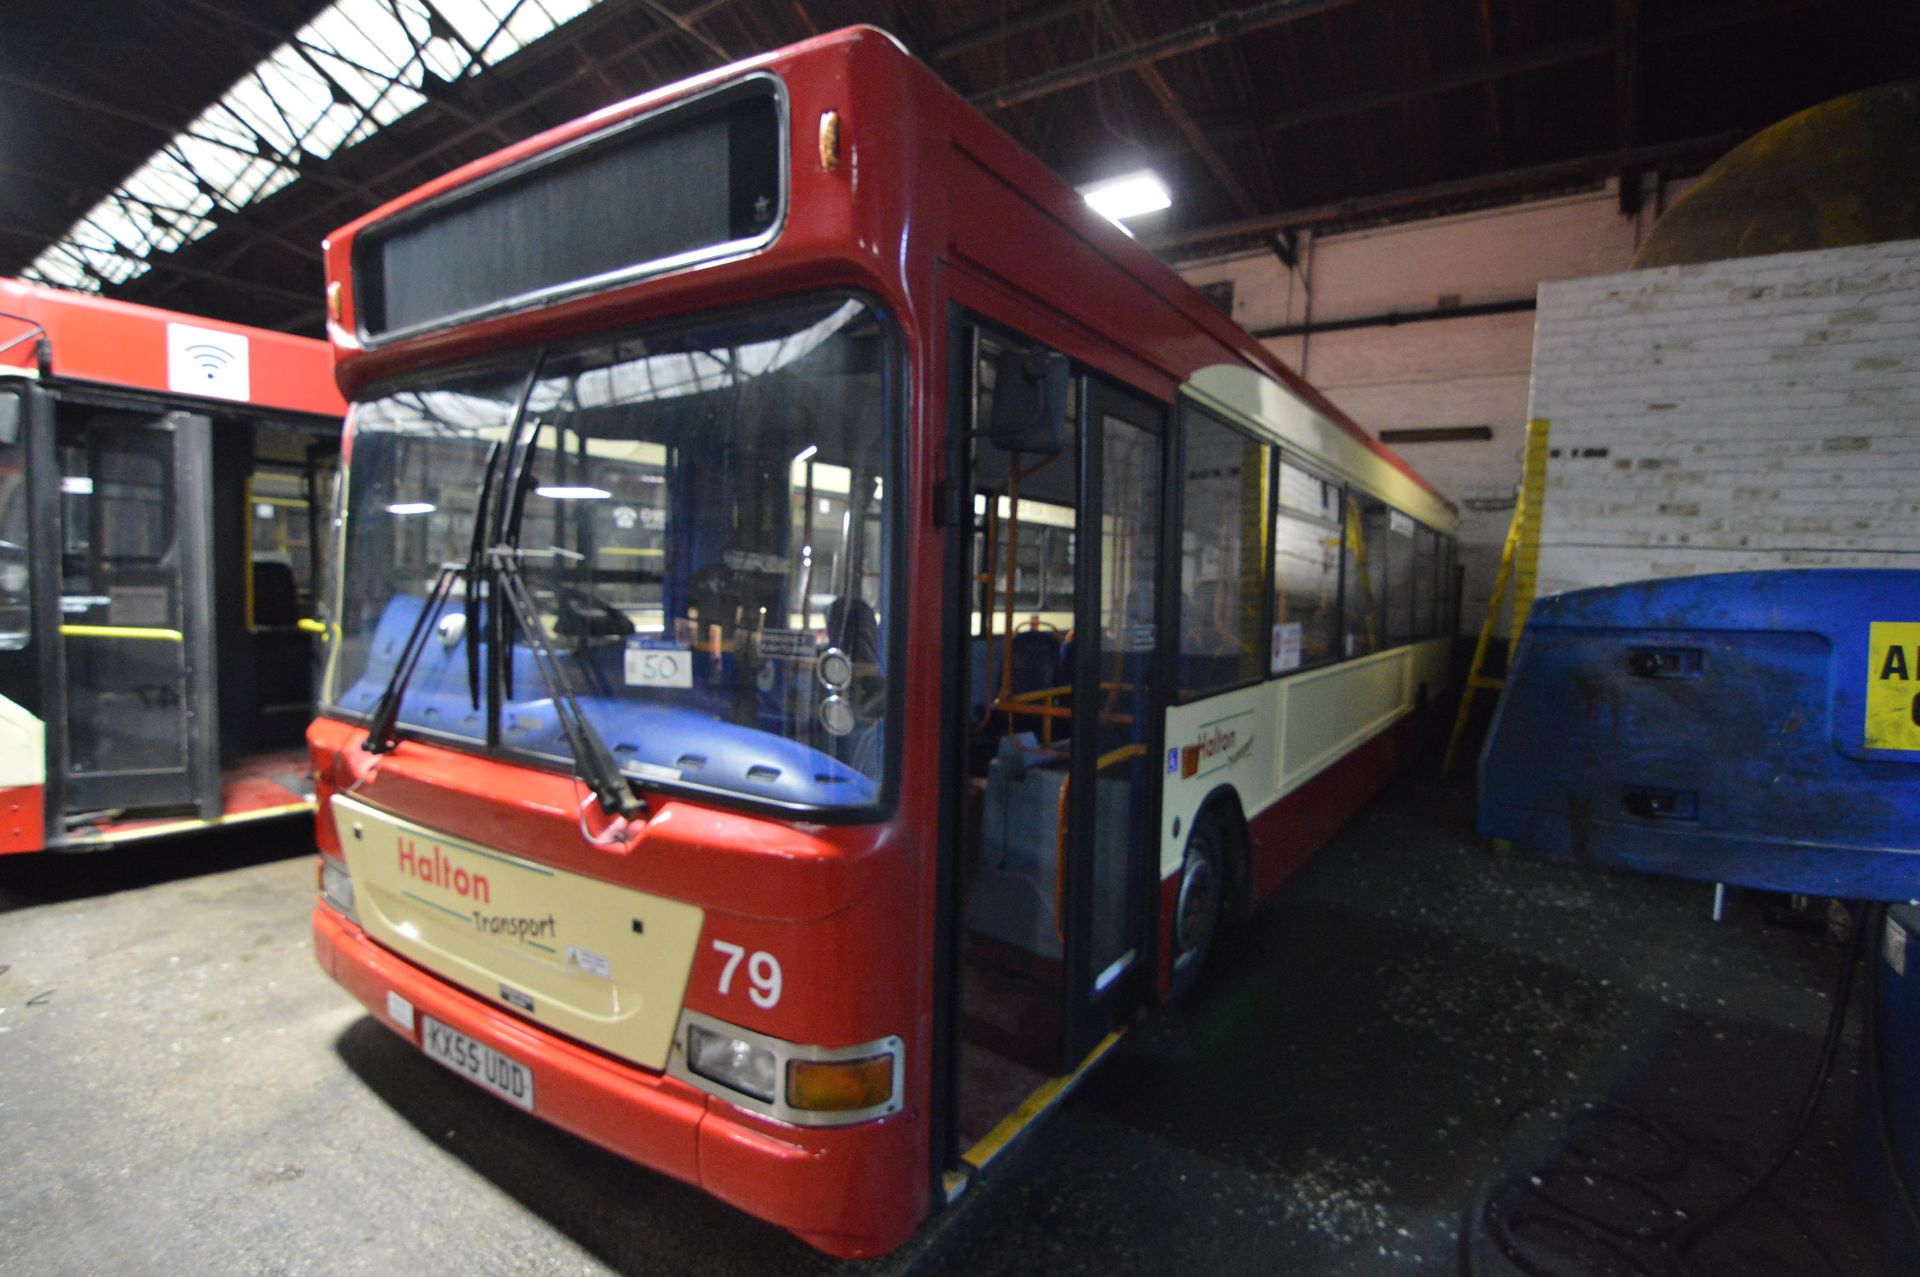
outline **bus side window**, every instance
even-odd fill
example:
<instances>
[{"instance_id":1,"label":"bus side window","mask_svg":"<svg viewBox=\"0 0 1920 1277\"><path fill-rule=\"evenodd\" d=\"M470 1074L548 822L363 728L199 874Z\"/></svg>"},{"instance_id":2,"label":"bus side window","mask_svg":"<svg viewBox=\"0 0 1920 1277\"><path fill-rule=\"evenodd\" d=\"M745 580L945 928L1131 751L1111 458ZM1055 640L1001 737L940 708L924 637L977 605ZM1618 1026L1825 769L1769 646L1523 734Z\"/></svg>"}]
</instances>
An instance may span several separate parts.
<instances>
[{"instance_id":1,"label":"bus side window","mask_svg":"<svg viewBox=\"0 0 1920 1277\"><path fill-rule=\"evenodd\" d=\"M1414 622L1415 603L1413 585L1415 566L1415 523L1410 516L1396 509L1389 509L1385 542L1387 575L1385 640L1388 647L1405 644L1416 636Z\"/></svg>"},{"instance_id":2,"label":"bus side window","mask_svg":"<svg viewBox=\"0 0 1920 1277\"><path fill-rule=\"evenodd\" d=\"M1349 491L1343 542L1344 618L1344 654L1349 657L1365 655L1383 647L1384 605L1387 581L1387 506L1362 492Z\"/></svg>"},{"instance_id":3,"label":"bus side window","mask_svg":"<svg viewBox=\"0 0 1920 1277\"><path fill-rule=\"evenodd\" d=\"M1273 550L1275 638L1269 672L1276 674L1324 663L1339 657L1342 493L1340 487L1284 460L1280 465Z\"/></svg>"},{"instance_id":4,"label":"bus side window","mask_svg":"<svg viewBox=\"0 0 1920 1277\"><path fill-rule=\"evenodd\" d=\"M1437 599L1437 565L1439 558L1437 533L1428 527L1420 526L1415 529L1412 571L1412 616L1413 638L1420 641L1431 638L1438 634Z\"/></svg>"},{"instance_id":5,"label":"bus side window","mask_svg":"<svg viewBox=\"0 0 1920 1277\"><path fill-rule=\"evenodd\" d=\"M1187 421L1181 550L1180 693L1185 696L1221 689L1261 677L1266 671L1269 645L1265 632L1269 480L1268 453L1263 444L1194 410Z\"/></svg>"}]
</instances>

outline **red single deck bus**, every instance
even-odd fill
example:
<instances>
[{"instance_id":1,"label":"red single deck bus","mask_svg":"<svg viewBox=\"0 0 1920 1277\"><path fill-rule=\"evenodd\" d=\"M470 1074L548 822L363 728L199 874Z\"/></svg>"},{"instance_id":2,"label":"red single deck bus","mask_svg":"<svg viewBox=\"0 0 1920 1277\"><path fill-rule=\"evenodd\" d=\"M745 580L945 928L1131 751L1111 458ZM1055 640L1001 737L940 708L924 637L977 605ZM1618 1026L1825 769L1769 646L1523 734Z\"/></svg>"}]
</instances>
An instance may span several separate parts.
<instances>
[{"instance_id":1,"label":"red single deck bus","mask_svg":"<svg viewBox=\"0 0 1920 1277\"><path fill-rule=\"evenodd\" d=\"M326 246L331 330L350 413L335 643L311 745L322 796L318 961L377 1017L439 1062L536 1115L849 1257L898 1246L1021 1126L1142 1009L1190 985L1223 921L1266 895L1382 783L1401 757L1410 712L1444 680L1453 511L1424 483L877 30L856 27L612 106L449 175L339 231Z\"/></svg>"},{"instance_id":2,"label":"red single deck bus","mask_svg":"<svg viewBox=\"0 0 1920 1277\"><path fill-rule=\"evenodd\" d=\"M312 782L302 736L311 717L315 638L312 603L318 574L320 490L335 471L344 403L334 385L326 343L0 279L0 853L88 849L313 810Z\"/></svg>"}]
</instances>

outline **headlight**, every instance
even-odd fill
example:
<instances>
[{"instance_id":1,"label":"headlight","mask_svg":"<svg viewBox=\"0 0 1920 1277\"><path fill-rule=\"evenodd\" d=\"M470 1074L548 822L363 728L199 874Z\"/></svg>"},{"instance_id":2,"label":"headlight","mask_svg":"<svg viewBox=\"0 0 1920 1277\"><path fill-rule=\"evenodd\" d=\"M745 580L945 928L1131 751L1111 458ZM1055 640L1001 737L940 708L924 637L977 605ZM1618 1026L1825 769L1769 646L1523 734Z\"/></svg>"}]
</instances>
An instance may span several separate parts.
<instances>
[{"instance_id":1,"label":"headlight","mask_svg":"<svg viewBox=\"0 0 1920 1277\"><path fill-rule=\"evenodd\" d=\"M790 1042L683 1008L667 1070L673 1076L740 1107L799 1127L845 1126L899 1113L904 1103L904 1043L896 1035L849 1046L823 1047Z\"/></svg>"},{"instance_id":2,"label":"headlight","mask_svg":"<svg viewBox=\"0 0 1920 1277\"><path fill-rule=\"evenodd\" d=\"M320 855L320 888L322 896L331 907L348 918L357 922L353 886L350 874L344 865L325 855Z\"/></svg>"},{"instance_id":3,"label":"headlight","mask_svg":"<svg viewBox=\"0 0 1920 1277\"><path fill-rule=\"evenodd\" d=\"M776 1089L777 1063L773 1051L698 1025L690 1025L688 1030L689 1068L698 1075L767 1102L773 1101Z\"/></svg>"}]
</instances>

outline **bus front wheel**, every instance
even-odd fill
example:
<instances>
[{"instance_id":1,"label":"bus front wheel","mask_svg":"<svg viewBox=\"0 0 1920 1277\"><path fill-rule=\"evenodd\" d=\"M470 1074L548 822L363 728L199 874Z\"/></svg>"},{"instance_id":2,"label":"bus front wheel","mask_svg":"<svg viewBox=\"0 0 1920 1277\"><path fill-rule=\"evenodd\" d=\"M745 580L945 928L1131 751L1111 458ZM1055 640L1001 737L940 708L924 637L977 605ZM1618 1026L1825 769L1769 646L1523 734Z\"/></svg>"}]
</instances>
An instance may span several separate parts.
<instances>
[{"instance_id":1,"label":"bus front wheel","mask_svg":"<svg viewBox=\"0 0 1920 1277\"><path fill-rule=\"evenodd\" d=\"M1222 930L1228 882L1226 834L1221 820L1216 812L1206 811L1194 822L1187 845L1175 898L1171 997L1178 999L1193 987Z\"/></svg>"}]
</instances>

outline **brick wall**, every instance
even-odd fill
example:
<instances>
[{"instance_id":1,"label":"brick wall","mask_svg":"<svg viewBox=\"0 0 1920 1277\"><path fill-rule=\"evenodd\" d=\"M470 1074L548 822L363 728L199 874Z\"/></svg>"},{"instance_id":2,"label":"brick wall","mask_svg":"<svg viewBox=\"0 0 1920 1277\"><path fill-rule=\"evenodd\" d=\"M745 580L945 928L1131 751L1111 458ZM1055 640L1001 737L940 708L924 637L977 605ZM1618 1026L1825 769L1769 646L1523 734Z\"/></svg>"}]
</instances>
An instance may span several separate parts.
<instances>
[{"instance_id":1,"label":"brick wall","mask_svg":"<svg viewBox=\"0 0 1920 1277\"><path fill-rule=\"evenodd\" d=\"M1920 240L1601 276L1541 285L1535 335L1530 413L1553 421L1539 574L1541 593L1655 577L1803 565L1920 566Z\"/></svg>"}]
</instances>

